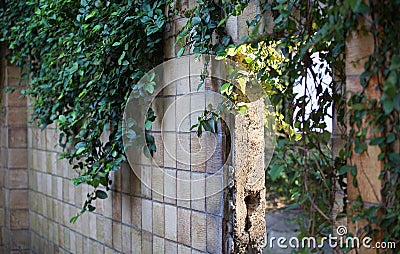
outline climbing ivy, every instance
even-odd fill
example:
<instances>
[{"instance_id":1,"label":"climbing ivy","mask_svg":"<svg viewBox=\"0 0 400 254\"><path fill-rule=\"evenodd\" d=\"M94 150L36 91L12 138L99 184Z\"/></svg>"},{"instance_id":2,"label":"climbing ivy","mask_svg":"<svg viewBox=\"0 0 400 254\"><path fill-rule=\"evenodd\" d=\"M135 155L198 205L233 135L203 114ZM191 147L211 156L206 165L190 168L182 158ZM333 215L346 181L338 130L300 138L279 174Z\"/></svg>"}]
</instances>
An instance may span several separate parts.
<instances>
[{"instance_id":1,"label":"climbing ivy","mask_svg":"<svg viewBox=\"0 0 400 254\"><path fill-rule=\"evenodd\" d=\"M189 20L177 39L184 48L192 48L194 53L209 53L234 59L256 74L275 107L278 135L277 149L268 169L267 186L269 198L286 197L286 202L305 211L300 236L325 236L330 233L335 219L348 215L352 222L362 220L367 223L358 233L376 236L378 227L385 240L399 243L400 237L399 177L400 161L398 144L399 136L400 83L399 76L400 59L399 54L399 20L396 13L400 6L400 1L370 1L352 0L330 1L303 1L289 0L252 3L248 1L222 1L198 0L198 8L183 12ZM378 146L381 152L376 159L383 162L384 167L379 178L383 181L382 202L374 206L364 207L361 197L349 208L344 200L343 214L334 217L335 192L346 191L347 180L357 187L357 168L351 159L354 153L363 154L367 153L368 146ZM374 53L369 57L360 80L363 92L347 95L345 83L345 39L353 32L361 34L369 33L374 39ZM243 18L243 11L249 4L258 5L259 12L246 21L248 31L234 44L225 27L229 19ZM326 116L334 119L343 133L342 138L347 141L344 148L333 159L331 141L332 135L326 129ZM220 92L232 100L233 86L224 83ZM380 96L372 99L367 96L375 87ZM366 140L368 133L374 134L370 141ZM326 76L334 77L326 81ZM334 114L329 110L334 107Z\"/></svg>"},{"instance_id":2,"label":"climbing ivy","mask_svg":"<svg viewBox=\"0 0 400 254\"><path fill-rule=\"evenodd\" d=\"M95 210L92 200L108 198L106 191L111 187L110 173L118 169L125 160L122 138L122 120L123 112L129 93L144 73L159 63L162 58L162 33L168 18L164 11L168 1L164 0L83 0L79 1L71 0L31 0L15 1L7 0L0 6L0 24L1 30L0 39L8 45L11 62L25 70L30 80L29 85L24 93L32 99L32 117L42 129L51 124L55 124L60 132L59 144L65 149L60 157L68 159L79 175L73 179L74 185L87 184L93 187L93 191L87 194L87 199L80 213L71 219L73 223L82 212ZM152 93L154 89L142 87L142 93ZM154 116L149 112L149 122L154 121ZM155 140L148 136L147 141ZM152 151L156 148L150 144Z\"/></svg>"}]
</instances>

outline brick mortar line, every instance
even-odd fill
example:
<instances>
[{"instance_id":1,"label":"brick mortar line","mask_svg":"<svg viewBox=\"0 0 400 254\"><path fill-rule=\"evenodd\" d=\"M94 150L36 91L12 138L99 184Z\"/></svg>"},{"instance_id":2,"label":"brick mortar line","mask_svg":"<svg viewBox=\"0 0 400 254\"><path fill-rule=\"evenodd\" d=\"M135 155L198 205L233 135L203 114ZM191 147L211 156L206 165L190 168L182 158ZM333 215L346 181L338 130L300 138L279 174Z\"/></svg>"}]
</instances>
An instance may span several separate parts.
<instances>
[{"instance_id":1,"label":"brick mortar line","mask_svg":"<svg viewBox=\"0 0 400 254\"><path fill-rule=\"evenodd\" d=\"M222 211L221 214L216 214L205 211L197 210L193 208L189 208L184 206L182 206L175 204L163 202L145 197L130 195L128 195L128 196L141 199L144 199L154 203L167 205L186 210L192 211L203 214L204 215L209 215L215 217L223 218ZM29 191L31 191L35 193L60 202L61 203L69 205L79 210L83 207L78 206L75 204L70 203L67 201L61 200L51 195L46 194L38 191L37 190L29 189ZM119 222L125 225L129 226L131 224L122 223L122 219L121 221L115 219L111 217L107 217L106 215L98 213L99 212L92 212L93 214L107 218L108 218L115 222ZM205 202L206 208L204 209L207 209L207 202ZM189 202L191 201L186 201ZM34 211L36 210L31 210Z\"/></svg>"}]
</instances>

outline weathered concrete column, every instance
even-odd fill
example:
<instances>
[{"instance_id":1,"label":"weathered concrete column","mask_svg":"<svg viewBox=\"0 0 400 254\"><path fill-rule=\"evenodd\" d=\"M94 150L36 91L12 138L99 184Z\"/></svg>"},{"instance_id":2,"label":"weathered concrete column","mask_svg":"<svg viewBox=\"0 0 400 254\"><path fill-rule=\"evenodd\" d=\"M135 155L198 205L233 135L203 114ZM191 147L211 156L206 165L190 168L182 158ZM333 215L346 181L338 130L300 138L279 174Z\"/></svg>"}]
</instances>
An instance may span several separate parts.
<instances>
[{"instance_id":1,"label":"weathered concrete column","mask_svg":"<svg viewBox=\"0 0 400 254\"><path fill-rule=\"evenodd\" d=\"M261 253L266 230L265 214L266 202L265 197L266 193L265 182L264 157L264 104L262 99L248 104L248 110L245 114L235 116L235 123L234 156L234 187L235 191L234 198L235 211L234 216L234 253Z\"/></svg>"}]
</instances>

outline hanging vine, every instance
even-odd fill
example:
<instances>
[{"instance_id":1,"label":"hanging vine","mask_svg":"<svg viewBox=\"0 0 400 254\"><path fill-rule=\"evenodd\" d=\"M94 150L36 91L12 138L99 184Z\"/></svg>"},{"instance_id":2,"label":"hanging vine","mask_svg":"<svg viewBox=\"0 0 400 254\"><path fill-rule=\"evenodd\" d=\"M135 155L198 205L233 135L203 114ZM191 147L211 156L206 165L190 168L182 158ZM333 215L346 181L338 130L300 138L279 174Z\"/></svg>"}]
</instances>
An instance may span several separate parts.
<instances>
[{"instance_id":1,"label":"hanging vine","mask_svg":"<svg viewBox=\"0 0 400 254\"><path fill-rule=\"evenodd\" d=\"M7 1L0 8L0 23L1 31L0 40L7 43L10 53L9 57L12 63L22 68L30 78L29 87L23 92L30 97L33 108L32 117L42 129L51 124L56 124L60 134L59 144L64 148L61 157L69 160L79 175L73 179L74 185L87 184L93 187L93 191L87 194L87 199L80 213L71 219L73 223L82 212L95 210L92 200L108 198L106 191L111 186L110 176L111 172L119 169L121 162L126 161L122 139L122 115L129 93L144 73L159 63L162 55L162 33L168 18L164 11L167 1L161 0L153 0L135 1L131 0L115 1L97 0L65 1L41 0ZM141 87L142 93L153 93L152 87ZM151 115L148 121L155 121Z\"/></svg>"}]
</instances>

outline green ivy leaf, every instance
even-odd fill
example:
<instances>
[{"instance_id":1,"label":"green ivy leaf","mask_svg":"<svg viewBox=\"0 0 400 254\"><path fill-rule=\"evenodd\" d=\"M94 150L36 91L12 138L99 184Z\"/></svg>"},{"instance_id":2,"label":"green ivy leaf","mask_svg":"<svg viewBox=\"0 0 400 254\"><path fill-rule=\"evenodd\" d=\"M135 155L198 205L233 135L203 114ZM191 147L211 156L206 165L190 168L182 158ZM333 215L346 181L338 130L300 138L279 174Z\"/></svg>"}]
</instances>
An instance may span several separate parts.
<instances>
[{"instance_id":1,"label":"green ivy leaf","mask_svg":"<svg viewBox=\"0 0 400 254\"><path fill-rule=\"evenodd\" d=\"M394 105L393 100L389 99L387 99L383 101L383 108L386 115L388 115L393 111L394 107Z\"/></svg>"},{"instance_id":2,"label":"green ivy leaf","mask_svg":"<svg viewBox=\"0 0 400 254\"><path fill-rule=\"evenodd\" d=\"M106 199L108 196L106 192L101 190L96 190L95 194L97 198L102 199Z\"/></svg>"},{"instance_id":3,"label":"green ivy leaf","mask_svg":"<svg viewBox=\"0 0 400 254\"><path fill-rule=\"evenodd\" d=\"M385 137L375 137L370 140L370 145L373 146L382 144L385 140Z\"/></svg>"},{"instance_id":4,"label":"green ivy leaf","mask_svg":"<svg viewBox=\"0 0 400 254\"><path fill-rule=\"evenodd\" d=\"M76 151L76 155L79 155L83 153L86 149L86 147L81 147Z\"/></svg>"},{"instance_id":5,"label":"green ivy leaf","mask_svg":"<svg viewBox=\"0 0 400 254\"><path fill-rule=\"evenodd\" d=\"M283 171L285 166L282 164L280 165L274 165L270 167L269 174L270 175L272 180L274 181L280 177Z\"/></svg>"},{"instance_id":6,"label":"green ivy leaf","mask_svg":"<svg viewBox=\"0 0 400 254\"><path fill-rule=\"evenodd\" d=\"M185 47L181 47L178 52L177 55L177 57L181 57L183 54L185 50Z\"/></svg>"}]
</instances>

